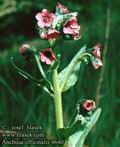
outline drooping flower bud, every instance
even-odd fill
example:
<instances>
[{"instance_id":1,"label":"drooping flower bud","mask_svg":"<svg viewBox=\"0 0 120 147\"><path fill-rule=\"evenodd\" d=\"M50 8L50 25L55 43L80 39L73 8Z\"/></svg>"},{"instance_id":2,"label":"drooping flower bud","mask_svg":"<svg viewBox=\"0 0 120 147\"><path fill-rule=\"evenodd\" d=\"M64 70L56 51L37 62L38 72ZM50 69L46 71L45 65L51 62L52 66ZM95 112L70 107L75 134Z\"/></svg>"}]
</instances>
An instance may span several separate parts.
<instances>
[{"instance_id":1,"label":"drooping flower bud","mask_svg":"<svg viewBox=\"0 0 120 147\"><path fill-rule=\"evenodd\" d=\"M69 12L68 8L60 3L58 2L57 6L56 7L56 12L61 14L65 14Z\"/></svg>"},{"instance_id":2,"label":"drooping flower bud","mask_svg":"<svg viewBox=\"0 0 120 147\"><path fill-rule=\"evenodd\" d=\"M96 108L95 103L93 100L89 99L82 99L82 101L81 99L77 105L77 108L78 114L84 116L85 117L90 116L95 108Z\"/></svg>"},{"instance_id":3,"label":"drooping flower bud","mask_svg":"<svg viewBox=\"0 0 120 147\"><path fill-rule=\"evenodd\" d=\"M95 102L92 100L89 99L83 102L81 107L87 111L93 111L91 110L95 109L96 105L95 107Z\"/></svg>"},{"instance_id":4,"label":"drooping flower bud","mask_svg":"<svg viewBox=\"0 0 120 147\"><path fill-rule=\"evenodd\" d=\"M101 60L101 55L100 48L101 46L98 42L92 49L92 53L91 51L92 55L91 57L90 57L92 65L93 65L94 69L97 69L103 65L102 61Z\"/></svg>"},{"instance_id":5,"label":"drooping flower bud","mask_svg":"<svg viewBox=\"0 0 120 147\"><path fill-rule=\"evenodd\" d=\"M27 52L30 48L30 45L28 44L24 44L20 47L19 52L20 54L24 56L24 54L25 56Z\"/></svg>"},{"instance_id":6,"label":"drooping flower bud","mask_svg":"<svg viewBox=\"0 0 120 147\"><path fill-rule=\"evenodd\" d=\"M41 61L46 63L48 65L52 64L52 63L56 58L56 57L51 48L48 48L43 50L39 53L40 55L40 59Z\"/></svg>"}]
</instances>

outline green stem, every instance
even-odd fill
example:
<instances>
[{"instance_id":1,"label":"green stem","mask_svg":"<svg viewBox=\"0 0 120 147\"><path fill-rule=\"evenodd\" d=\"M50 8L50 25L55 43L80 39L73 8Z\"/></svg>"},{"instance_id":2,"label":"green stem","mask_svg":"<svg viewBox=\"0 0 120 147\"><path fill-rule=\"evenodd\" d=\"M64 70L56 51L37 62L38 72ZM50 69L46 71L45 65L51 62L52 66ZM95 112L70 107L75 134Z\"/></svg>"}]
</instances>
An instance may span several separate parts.
<instances>
[{"instance_id":1,"label":"green stem","mask_svg":"<svg viewBox=\"0 0 120 147\"><path fill-rule=\"evenodd\" d=\"M62 105L61 90L60 91L58 76L57 69L54 69L53 74L53 79L54 93L54 97L55 107L56 117L57 129L62 128L63 128L63 116Z\"/></svg>"},{"instance_id":2,"label":"green stem","mask_svg":"<svg viewBox=\"0 0 120 147\"><path fill-rule=\"evenodd\" d=\"M91 54L89 53L83 53L79 59L80 60L82 60L83 57L87 56L91 57Z\"/></svg>"},{"instance_id":3,"label":"green stem","mask_svg":"<svg viewBox=\"0 0 120 147\"><path fill-rule=\"evenodd\" d=\"M67 72L66 72L62 83L60 89L61 87L61 91L62 91L66 83L70 76L73 71L74 68L77 63L77 62L72 63L74 64L70 64L69 63L68 68Z\"/></svg>"},{"instance_id":4,"label":"green stem","mask_svg":"<svg viewBox=\"0 0 120 147\"><path fill-rule=\"evenodd\" d=\"M35 59L38 66L40 72L44 79L45 78L46 80L46 76L40 62L38 57L35 53L34 57L35 55Z\"/></svg>"}]
</instances>

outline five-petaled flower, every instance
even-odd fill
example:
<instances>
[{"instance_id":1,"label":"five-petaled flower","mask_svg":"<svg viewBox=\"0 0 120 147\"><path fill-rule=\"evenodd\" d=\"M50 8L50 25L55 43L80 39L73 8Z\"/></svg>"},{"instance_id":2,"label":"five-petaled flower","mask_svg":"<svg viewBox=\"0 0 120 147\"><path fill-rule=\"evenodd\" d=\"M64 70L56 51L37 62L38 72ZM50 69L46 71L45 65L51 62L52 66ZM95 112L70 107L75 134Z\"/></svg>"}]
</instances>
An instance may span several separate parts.
<instances>
[{"instance_id":1,"label":"five-petaled flower","mask_svg":"<svg viewBox=\"0 0 120 147\"><path fill-rule=\"evenodd\" d=\"M30 45L28 44L24 44L20 47L19 52L19 53L23 55L24 56L25 55L27 50L30 49Z\"/></svg>"},{"instance_id":2,"label":"five-petaled flower","mask_svg":"<svg viewBox=\"0 0 120 147\"><path fill-rule=\"evenodd\" d=\"M48 48L43 50L39 53L40 55L40 59L43 63L44 62L49 65L53 63L52 62L56 59L56 57L51 48Z\"/></svg>"},{"instance_id":3,"label":"five-petaled flower","mask_svg":"<svg viewBox=\"0 0 120 147\"><path fill-rule=\"evenodd\" d=\"M61 13L65 14L69 12L68 8L64 5L62 5L62 4L58 2L57 7L56 5L56 10L60 12Z\"/></svg>"},{"instance_id":4,"label":"five-petaled flower","mask_svg":"<svg viewBox=\"0 0 120 147\"><path fill-rule=\"evenodd\" d=\"M75 17L73 17L67 21L64 25L63 32L66 34L71 35L74 40L75 38L75 40L79 38L79 35L80 27L77 22L77 18Z\"/></svg>"},{"instance_id":5,"label":"five-petaled flower","mask_svg":"<svg viewBox=\"0 0 120 147\"><path fill-rule=\"evenodd\" d=\"M101 56L100 47L102 46L98 43L92 48L94 49L92 53L93 53L93 54L96 58L100 58Z\"/></svg>"},{"instance_id":6,"label":"five-petaled flower","mask_svg":"<svg viewBox=\"0 0 120 147\"><path fill-rule=\"evenodd\" d=\"M87 99L89 100L84 101L82 104L82 108L88 111L91 111L96 108L95 103L93 100Z\"/></svg>"},{"instance_id":7,"label":"five-petaled flower","mask_svg":"<svg viewBox=\"0 0 120 147\"><path fill-rule=\"evenodd\" d=\"M37 16L35 16L38 21L38 25L40 28L49 27L52 25L53 20L55 16L54 14L49 12L47 9L43 9L41 13L40 12L35 15Z\"/></svg>"}]
</instances>

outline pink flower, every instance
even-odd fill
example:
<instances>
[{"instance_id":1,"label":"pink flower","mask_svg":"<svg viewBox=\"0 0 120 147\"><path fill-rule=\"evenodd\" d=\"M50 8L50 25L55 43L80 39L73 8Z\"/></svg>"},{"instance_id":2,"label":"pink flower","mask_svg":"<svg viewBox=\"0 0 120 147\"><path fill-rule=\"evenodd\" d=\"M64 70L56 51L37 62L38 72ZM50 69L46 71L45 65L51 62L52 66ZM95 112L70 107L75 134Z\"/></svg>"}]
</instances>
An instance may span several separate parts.
<instances>
[{"instance_id":1,"label":"pink flower","mask_svg":"<svg viewBox=\"0 0 120 147\"><path fill-rule=\"evenodd\" d=\"M77 18L75 17L73 17L65 23L63 30L64 33L67 34L72 35L73 39L75 39L75 40L79 38L79 35L80 27L77 22Z\"/></svg>"},{"instance_id":2,"label":"pink flower","mask_svg":"<svg viewBox=\"0 0 120 147\"><path fill-rule=\"evenodd\" d=\"M103 65L101 59L97 58L96 57L95 61L92 61L92 64L95 69L97 69Z\"/></svg>"},{"instance_id":3,"label":"pink flower","mask_svg":"<svg viewBox=\"0 0 120 147\"><path fill-rule=\"evenodd\" d=\"M87 100L86 101L82 103L82 107L86 110L89 111L93 110L96 106L95 107L95 102L92 100L89 99Z\"/></svg>"},{"instance_id":4,"label":"pink flower","mask_svg":"<svg viewBox=\"0 0 120 147\"><path fill-rule=\"evenodd\" d=\"M101 54L100 49L101 45L98 43L92 48L94 49L92 53L94 56L91 57L91 61L94 68L97 69L103 65L101 60L100 57L101 59Z\"/></svg>"},{"instance_id":5,"label":"pink flower","mask_svg":"<svg viewBox=\"0 0 120 147\"><path fill-rule=\"evenodd\" d=\"M38 25L40 28L49 27L51 26L54 18L54 14L49 12L47 9L43 9L41 13L40 12L35 15L37 16L35 16L38 21Z\"/></svg>"},{"instance_id":6,"label":"pink flower","mask_svg":"<svg viewBox=\"0 0 120 147\"><path fill-rule=\"evenodd\" d=\"M60 34L60 32L54 29L53 29L49 28L51 29L46 30L42 32L41 31L40 38L45 39L52 40L58 38Z\"/></svg>"},{"instance_id":7,"label":"pink flower","mask_svg":"<svg viewBox=\"0 0 120 147\"><path fill-rule=\"evenodd\" d=\"M100 48L101 46L98 42L97 45L95 45L94 49L93 54L96 58L100 58L101 56Z\"/></svg>"},{"instance_id":8,"label":"pink flower","mask_svg":"<svg viewBox=\"0 0 120 147\"><path fill-rule=\"evenodd\" d=\"M56 57L51 48L46 48L48 49L44 49L44 50L40 52L40 58L42 62L44 62L49 65L53 63L52 62L56 59Z\"/></svg>"},{"instance_id":9,"label":"pink flower","mask_svg":"<svg viewBox=\"0 0 120 147\"><path fill-rule=\"evenodd\" d=\"M60 3L58 2L57 6L56 7L57 11L59 11L61 13L65 14L69 12L68 8Z\"/></svg>"},{"instance_id":10,"label":"pink flower","mask_svg":"<svg viewBox=\"0 0 120 147\"><path fill-rule=\"evenodd\" d=\"M48 31L47 38L48 40L52 40L58 38L60 34L60 32L54 29L49 29Z\"/></svg>"},{"instance_id":11,"label":"pink flower","mask_svg":"<svg viewBox=\"0 0 120 147\"><path fill-rule=\"evenodd\" d=\"M28 44L24 44L20 47L19 52L20 54L24 55L26 52L26 50L30 49L30 45Z\"/></svg>"}]
</instances>

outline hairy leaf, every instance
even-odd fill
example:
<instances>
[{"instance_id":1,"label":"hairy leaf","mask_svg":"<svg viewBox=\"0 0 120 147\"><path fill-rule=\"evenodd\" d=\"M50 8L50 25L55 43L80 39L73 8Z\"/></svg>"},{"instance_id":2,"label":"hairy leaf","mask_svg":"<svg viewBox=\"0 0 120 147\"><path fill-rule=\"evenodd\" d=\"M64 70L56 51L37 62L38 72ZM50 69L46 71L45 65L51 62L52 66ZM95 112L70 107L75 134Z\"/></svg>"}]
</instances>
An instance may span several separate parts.
<instances>
[{"instance_id":1,"label":"hairy leaf","mask_svg":"<svg viewBox=\"0 0 120 147\"><path fill-rule=\"evenodd\" d=\"M99 117L101 112L101 108L98 108L93 114L90 119L90 121L88 121L82 128L82 124L81 127L78 128L74 134L69 137L67 143L68 147L83 147L83 144L86 137L94 125L97 121Z\"/></svg>"},{"instance_id":2,"label":"hairy leaf","mask_svg":"<svg viewBox=\"0 0 120 147\"><path fill-rule=\"evenodd\" d=\"M62 90L62 91L66 91L67 90L76 83L77 79L78 79L78 75L81 63L81 61L79 59L81 55L85 52L86 46L85 46L81 48L69 64L65 69L60 72L58 76Z\"/></svg>"},{"instance_id":3,"label":"hairy leaf","mask_svg":"<svg viewBox=\"0 0 120 147\"><path fill-rule=\"evenodd\" d=\"M46 86L46 84L50 86L51 86L49 82L47 80L43 79L40 80L36 79L28 73L25 71L24 71L16 66L13 60L13 57L11 57L11 62L16 71L23 77L26 79L31 81L37 84L37 86L40 86L41 87L48 93L52 96L51 92L50 91Z\"/></svg>"}]
</instances>

